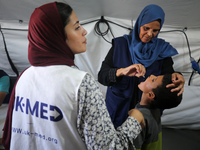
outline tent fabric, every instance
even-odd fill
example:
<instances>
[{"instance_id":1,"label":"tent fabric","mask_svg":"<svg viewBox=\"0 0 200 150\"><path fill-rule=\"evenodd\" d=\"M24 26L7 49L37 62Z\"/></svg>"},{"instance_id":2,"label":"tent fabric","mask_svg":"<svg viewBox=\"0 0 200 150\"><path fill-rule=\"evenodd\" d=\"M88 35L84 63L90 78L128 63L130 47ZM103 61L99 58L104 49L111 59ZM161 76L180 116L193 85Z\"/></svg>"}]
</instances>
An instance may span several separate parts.
<instances>
[{"instance_id":1,"label":"tent fabric","mask_svg":"<svg viewBox=\"0 0 200 150\"><path fill-rule=\"evenodd\" d=\"M153 0L149 1L145 0L58 0L56 1L65 2L70 4L76 13L80 20L86 20L89 18L95 18L101 16L108 16L110 17L131 20L136 20L139 14L146 5L151 4L156 4L161 6L165 12L166 15L165 20L165 24L174 26L183 27L199 27L200 18L199 16L199 12L200 0L194 0L191 1L187 0L167 0L163 1L157 0ZM56 0L36 0L32 1L28 0L11 0L7 1L5 0L0 2L0 19L5 20L3 19L10 20L22 20L27 22L29 19L31 14L35 8L46 3L50 2L54 2Z\"/></svg>"},{"instance_id":2,"label":"tent fabric","mask_svg":"<svg viewBox=\"0 0 200 150\"><path fill-rule=\"evenodd\" d=\"M86 36L87 40L87 51L84 53L75 55L75 63L79 68L92 74L97 81L98 72L101 66L101 64L111 47L110 43L113 37L124 36L122 35L127 34L131 31L123 27L132 28L141 10L148 4L152 3L160 5L164 9L166 16L164 24L159 37L164 39L168 42L175 48L176 48L179 54L173 57L174 63L174 69L182 73L185 79L185 85L182 103L176 108L165 110L162 116L162 124L167 127L183 129L189 129L200 130L200 74L194 73L190 81L192 71L189 52L191 51L191 55L197 62L200 58L200 22L199 11L200 1L196 0L190 1L186 0L168 1L151 0L153 1L135 0L83 0L85 1L77 0L67 0L61 2L68 2L73 8L81 23L88 33ZM37 7L48 2L54 2L50 0L33 0L35 1L20 0L16 1L12 0L0 2L0 26L5 38L8 51L13 62L20 73L25 69L30 66L28 59L28 43L27 34L29 18L35 7ZM112 30L113 36L110 31L103 38L96 33L94 29L96 23L101 17L103 15L105 19L121 25L121 26L108 22ZM15 76L15 74L12 70L6 56L2 35L0 33L0 68L6 71L11 76ZM107 26L101 22L100 27L101 31L107 31ZM104 96L106 93L106 87L100 84L99 84ZM185 32L189 41L190 51L189 51L186 38L184 34ZM109 41L110 42L105 41L104 38ZM169 32L163 32L165 31L171 31Z\"/></svg>"}]
</instances>

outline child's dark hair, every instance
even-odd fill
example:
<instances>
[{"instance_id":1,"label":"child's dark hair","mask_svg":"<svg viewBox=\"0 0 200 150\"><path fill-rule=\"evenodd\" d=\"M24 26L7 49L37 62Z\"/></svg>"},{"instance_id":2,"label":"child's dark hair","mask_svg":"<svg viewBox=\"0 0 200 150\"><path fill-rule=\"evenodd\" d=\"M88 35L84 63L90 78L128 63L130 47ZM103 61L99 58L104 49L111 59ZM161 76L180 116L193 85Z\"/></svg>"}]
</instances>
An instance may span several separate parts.
<instances>
[{"instance_id":1,"label":"child's dark hair","mask_svg":"<svg viewBox=\"0 0 200 150\"><path fill-rule=\"evenodd\" d=\"M172 92L171 91L172 88L174 88L174 87L170 88L166 88L166 84L167 85L173 82L171 81L172 75L170 74L165 74L162 81L162 85L152 90L154 92L155 96L155 97L151 104L152 106L158 108L163 109L167 109L172 108L177 106L181 103L182 99L182 94L178 96L177 97L178 91Z\"/></svg>"},{"instance_id":2,"label":"child's dark hair","mask_svg":"<svg viewBox=\"0 0 200 150\"><path fill-rule=\"evenodd\" d=\"M72 13L73 10L70 5L69 5L65 3L60 2L56 2L56 5L59 13L61 17L61 19L63 23L63 27L64 27L69 23L70 19L71 18L69 18Z\"/></svg>"}]
</instances>

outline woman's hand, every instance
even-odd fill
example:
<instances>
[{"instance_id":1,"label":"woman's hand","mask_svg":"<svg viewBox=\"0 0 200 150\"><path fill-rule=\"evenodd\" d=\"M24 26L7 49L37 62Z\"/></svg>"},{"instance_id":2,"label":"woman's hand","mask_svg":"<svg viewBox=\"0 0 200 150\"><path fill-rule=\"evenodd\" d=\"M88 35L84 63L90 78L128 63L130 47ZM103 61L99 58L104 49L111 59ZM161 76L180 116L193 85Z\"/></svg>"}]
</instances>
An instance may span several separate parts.
<instances>
[{"instance_id":1,"label":"woman's hand","mask_svg":"<svg viewBox=\"0 0 200 150\"><path fill-rule=\"evenodd\" d=\"M136 77L144 76L146 72L146 71L145 67L141 64L132 64L134 65L130 65L130 66L125 68L121 68L117 70L116 75L117 77L125 75L128 76L138 76Z\"/></svg>"},{"instance_id":2,"label":"woman's hand","mask_svg":"<svg viewBox=\"0 0 200 150\"><path fill-rule=\"evenodd\" d=\"M178 91L179 91L178 95L177 96L181 95L183 93L184 89L185 80L183 76L181 74L177 73L173 73L172 76L172 84L169 84L166 86L167 88L172 87L176 87L172 89L171 92Z\"/></svg>"},{"instance_id":3,"label":"woman's hand","mask_svg":"<svg viewBox=\"0 0 200 150\"><path fill-rule=\"evenodd\" d=\"M143 129L145 126L144 116L143 115L139 110L135 109L131 109L128 113L128 114L136 119L140 124Z\"/></svg>"}]
</instances>

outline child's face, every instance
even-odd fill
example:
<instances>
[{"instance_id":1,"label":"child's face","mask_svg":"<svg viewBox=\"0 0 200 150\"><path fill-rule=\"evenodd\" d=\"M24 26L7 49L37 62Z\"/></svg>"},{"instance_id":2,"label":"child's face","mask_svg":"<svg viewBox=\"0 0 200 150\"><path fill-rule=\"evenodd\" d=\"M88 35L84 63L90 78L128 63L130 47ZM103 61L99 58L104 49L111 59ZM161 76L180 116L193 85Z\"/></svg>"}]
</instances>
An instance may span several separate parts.
<instances>
[{"instance_id":1,"label":"child's face","mask_svg":"<svg viewBox=\"0 0 200 150\"><path fill-rule=\"evenodd\" d=\"M145 81L140 83L138 86L141 91L143 91L143 93L145 93L150 92L158 86L162 85L163 75L157 76L152 75L148 77Z\"/></svg>"}]
</instances>

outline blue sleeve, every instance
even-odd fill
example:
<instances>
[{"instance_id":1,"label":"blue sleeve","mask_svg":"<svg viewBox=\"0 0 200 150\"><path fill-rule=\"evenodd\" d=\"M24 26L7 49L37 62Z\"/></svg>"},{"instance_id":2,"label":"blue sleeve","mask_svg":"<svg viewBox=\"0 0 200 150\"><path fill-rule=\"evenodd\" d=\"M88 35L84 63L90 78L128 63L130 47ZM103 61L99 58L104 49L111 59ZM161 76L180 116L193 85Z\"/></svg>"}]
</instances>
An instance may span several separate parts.
<instances>
[{"instance_id":1,"label":"blue sleeve","mask_svg":"<svg viewBox=\"0 0 200 150\"><path fill-rule=\"evenodd\" d=\"M10 82L10 78L8 76L4 76L0 78L0 91L6 92L9 93Z\"/></svg>"}]
</instances>

